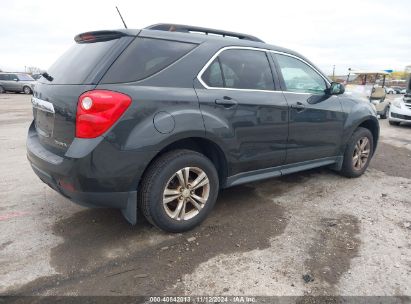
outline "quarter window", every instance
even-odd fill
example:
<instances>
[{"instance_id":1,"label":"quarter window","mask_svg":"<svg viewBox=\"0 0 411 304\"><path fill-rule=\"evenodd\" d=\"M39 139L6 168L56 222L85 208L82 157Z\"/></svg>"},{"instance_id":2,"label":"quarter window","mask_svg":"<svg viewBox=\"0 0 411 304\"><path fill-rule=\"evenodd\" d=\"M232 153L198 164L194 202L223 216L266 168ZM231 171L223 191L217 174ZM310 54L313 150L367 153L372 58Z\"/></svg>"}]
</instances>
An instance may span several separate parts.
<instances>
[{"instance_id":1,"label":"quarter window","mask_svg":"<svg viewBox=\"0 0 411 304\"><path fill-rule=\"evenodd\" d=\"M210 65L204 73L203 72L202 78L203 80L208 86L213 87L224 87L224 84L222 75L221 66L218 58L216 58Z\"/></svg>"},{"instance_id":2,"label":"quarter window","mask_svg":"<svg viewBox=\"0 0 411 304\"><path fill-rule=\"evenodd\" d=\"M222 52L212 63L207 69L202 76L202 80L210 87L222 87L238 89L269 90L274 90L274 84L271 69L265 52L261 51L238 49L230 49Z\"/></svg>"},{"instance_id":3,"label":"quarter window","mask_svg":"<svg viewBox=\"0 0 411 304\"><path fill-rule=\"evenodd\" d=\"M125 51L120 56L111 67L102 80L102 83L116 83L137 81L148 77L164 69L185 55L197 46L197 44L182 42L157 39L137 37Z\"/></svg>"},{"instance_id":4,"label":"quarter window","mask_svg":"<svg viewBox=\"0 0 411 304\"><path fill-rule=\"evenodd\" d=\"M302 61L292 57L284 55L277 54L276 57L278 61L285 84L287 91L317 94L320 93L324 93L324 91L327 87L325 80L313 69Z\"/></svg>"}]
</instances>

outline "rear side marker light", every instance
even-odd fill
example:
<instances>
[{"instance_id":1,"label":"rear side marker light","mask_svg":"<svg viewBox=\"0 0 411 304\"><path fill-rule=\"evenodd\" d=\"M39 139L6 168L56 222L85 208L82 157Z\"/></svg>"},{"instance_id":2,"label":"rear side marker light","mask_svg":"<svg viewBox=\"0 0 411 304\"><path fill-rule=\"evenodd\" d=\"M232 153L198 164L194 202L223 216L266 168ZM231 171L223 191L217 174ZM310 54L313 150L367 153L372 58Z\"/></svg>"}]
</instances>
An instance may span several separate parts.
<instances>
[{"instance_id":1,"label":"rear side marker light","mask_svg":"<svg viewBox=\"0 0 411 304\"><path fill-rule=\"evenodd\" d=\"M79 98L76 117L76 137L81 138L95 138L105 133L124 113L131 104L131 98L127 95L121 93L105 90L93 90L84 93Z\"/></svg>"}]
</instances>

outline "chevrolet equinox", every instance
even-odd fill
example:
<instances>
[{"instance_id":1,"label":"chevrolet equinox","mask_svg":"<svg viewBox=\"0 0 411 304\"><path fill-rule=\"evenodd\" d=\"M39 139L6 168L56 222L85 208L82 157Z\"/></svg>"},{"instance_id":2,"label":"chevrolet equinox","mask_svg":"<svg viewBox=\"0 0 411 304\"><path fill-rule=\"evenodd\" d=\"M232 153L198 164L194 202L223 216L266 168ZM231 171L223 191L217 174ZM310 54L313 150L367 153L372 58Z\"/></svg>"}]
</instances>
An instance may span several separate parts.
<instances>
[{"instance_id":1,"label":"chevrolet equinox","mask_svg":"<svg viewBox=\"0 0 411 304\"><path fill-rule=\"evenodd\" d=\"M310 61L294 51L267 44L254 36L205 28L172 24L157 24L141 30L122 30L89 32L77 35L74 44L39 80L35 87L32 102L34 119L28 131L27 146L28 159L34 171L41 180L70 200L86 206L119 208L130 223L136 224L138 209L155 226L170 232L182 232L193 228L205 219L213 207L220 189L326 165L348 177L358 177L364 173L376 148L379 132L379 126L375 110L369 102L357 100L344 93L343 85L331 81Z\"/></svg>"}]
</instances>

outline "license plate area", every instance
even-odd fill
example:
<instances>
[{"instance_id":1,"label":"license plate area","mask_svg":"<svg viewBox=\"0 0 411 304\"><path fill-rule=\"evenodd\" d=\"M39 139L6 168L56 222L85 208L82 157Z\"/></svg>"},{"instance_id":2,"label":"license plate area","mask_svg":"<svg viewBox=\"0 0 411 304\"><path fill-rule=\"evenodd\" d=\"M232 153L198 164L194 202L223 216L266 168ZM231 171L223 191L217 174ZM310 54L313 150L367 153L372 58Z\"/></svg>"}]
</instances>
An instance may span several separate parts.
<instances>
[{"instance_id":1,"label":"license plate area","mask_svg":"<svg viewBox=\"0 0 411 304\"><path fill-rule=\"evenodd\" d=\"M36 130L38 134L48 138L53 136L53 131L55 114L54 107L52 103L33 97L32 100L33 109L33 113L35 125Z\"/></svg>"}]
</instances>

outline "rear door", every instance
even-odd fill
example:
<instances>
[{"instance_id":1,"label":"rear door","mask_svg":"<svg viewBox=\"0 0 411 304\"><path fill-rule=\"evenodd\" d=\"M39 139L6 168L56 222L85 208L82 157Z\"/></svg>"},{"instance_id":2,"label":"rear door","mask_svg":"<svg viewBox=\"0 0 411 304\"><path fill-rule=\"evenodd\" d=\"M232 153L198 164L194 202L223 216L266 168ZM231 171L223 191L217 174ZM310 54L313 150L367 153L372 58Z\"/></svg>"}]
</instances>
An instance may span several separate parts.
<instances>
[{"instance_id":1,"label":"rear door","mask_svg":"<svg viewBox=\"0 0 411 304\"><path fill-rule=\"evenodd\" d=\"M124 49L135 37L113 35L108 38L100 39L98 35L94 36L88 33L87 40L79 40L48 70L49 78L41 77L36 84L32 100L33 106L34 125L40 141L45 146L50 150L59 155L64 155L71 143L75 137L75 123L77 107L77 103L80 95L86 91L94 89L101 78L113 62Z\"/></svg>"},{"instance_id":2,"label":"rear door","mask_svg":"<svg viewBox=\"0 0 411 304\"><path fill-rule=\"evenodd\" d=\"M300 58L290 55L273 53L279 72L284 95L290 107L289 118L289 133L286 163L288 164L336 156L340 151L343 128L343 124L345 116L338 96L325 94L328 85L327 80L312 66Z\"/></svg>"},{"instance_id":3,"label":"rear door","mask_svg":"<svg viewBox=\"0 0 411 304\"><path fill-rule=\"evenodd\" d=\"M286 147L288 131L288 108L286 100L280 91L276 91L276 87L273 80L273 72L270 66L268 55L264 50L240 48L236 47L223 50L216 54L209 64L205 66L199 76L201 84L197 86L196 90L204 120L207 135L225 147L232 169L231 175L243 172L282 165L285 160Z\"/></svg>"}]
</instances>

